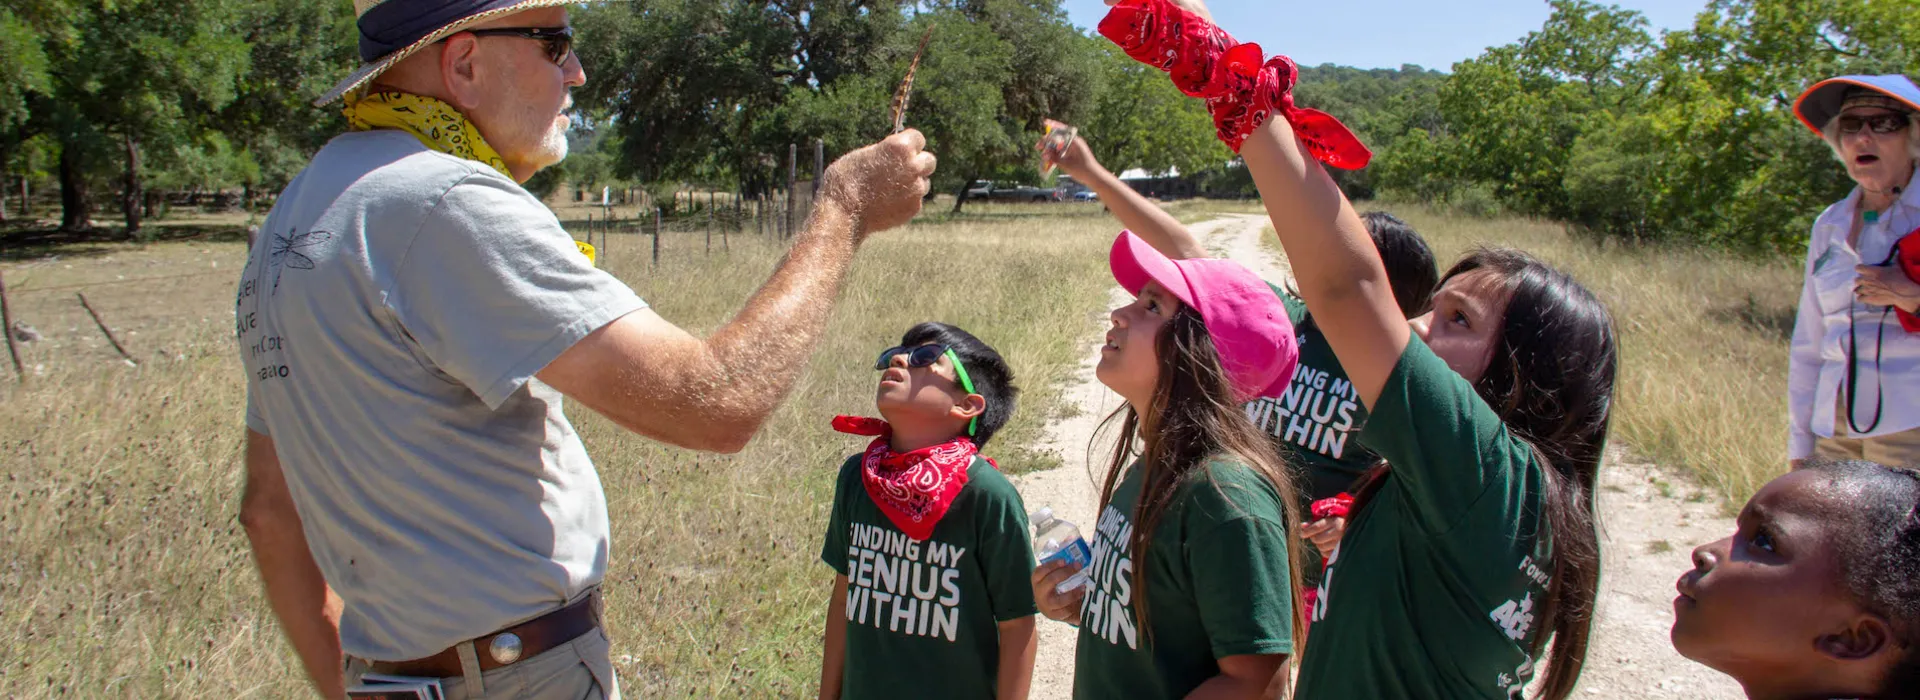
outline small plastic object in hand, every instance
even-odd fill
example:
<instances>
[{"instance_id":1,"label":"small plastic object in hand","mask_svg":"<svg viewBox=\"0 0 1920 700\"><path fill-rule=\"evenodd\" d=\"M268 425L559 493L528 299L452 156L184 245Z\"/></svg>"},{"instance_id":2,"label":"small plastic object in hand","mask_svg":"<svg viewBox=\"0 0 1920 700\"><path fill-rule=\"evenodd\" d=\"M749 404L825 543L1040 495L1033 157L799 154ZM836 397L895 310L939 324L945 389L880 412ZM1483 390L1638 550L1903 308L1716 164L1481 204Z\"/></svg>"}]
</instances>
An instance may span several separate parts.
<instances>
[{"instance_id":1,"label":"small plastic object in hand","mask_svg":"<svg viewBox=\"0 0 1920 700\"><path fill-rule=\"evenodd\" d=\"M1043 162L1042 177L1051 175L1057 166L1058 160L1065 155L1077 136L1077 128L1047 118L1045 122L1046 131L1042 141Z\"/></svg>"}]
</instances>

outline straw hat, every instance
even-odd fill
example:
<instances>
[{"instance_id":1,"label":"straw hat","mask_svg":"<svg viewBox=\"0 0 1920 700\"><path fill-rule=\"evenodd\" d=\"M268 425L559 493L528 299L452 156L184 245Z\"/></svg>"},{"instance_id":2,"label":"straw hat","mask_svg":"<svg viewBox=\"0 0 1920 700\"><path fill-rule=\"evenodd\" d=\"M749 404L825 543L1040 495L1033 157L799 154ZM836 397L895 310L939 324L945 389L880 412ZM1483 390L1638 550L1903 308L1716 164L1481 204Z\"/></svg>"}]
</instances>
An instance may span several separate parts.
<instances>
[{"instance_id":1,"label":"straw hat","mask_svg":"<svg viewBox=\"0 0 1920 700\"><path fill-rule=\"evenodd\" d=\"M322 107L359 87L419 50L451 35L496 18L535 8L565 5L584 4L586 0L354 0L360 37L358 46L362 65L312 104Z\"/></svg>"}]
</instances>

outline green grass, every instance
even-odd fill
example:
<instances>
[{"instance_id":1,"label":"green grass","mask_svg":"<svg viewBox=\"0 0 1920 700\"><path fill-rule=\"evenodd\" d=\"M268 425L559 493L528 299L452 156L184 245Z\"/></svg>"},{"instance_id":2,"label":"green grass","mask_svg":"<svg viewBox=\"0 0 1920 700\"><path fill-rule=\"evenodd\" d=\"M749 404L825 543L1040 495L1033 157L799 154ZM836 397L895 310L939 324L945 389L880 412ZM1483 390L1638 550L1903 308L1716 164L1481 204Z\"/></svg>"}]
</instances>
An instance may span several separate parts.
<instances>
[{"instance_id":1,"label":"green grass","mask_svg":"<svg viewBox=\"0 0 1920 700\"><path fill-rule=\"evenodd\" d=\"M1465 252L1478 245L1512 246L1531 252L1573 275L1607 302L1619 333L1620 366L1611 438L1652 461L1687 473L1735 510L1771 478L1785 472L1787 351L1801 282L1799 268L1790 260L1760 261L1702 250L1604 245L1570 236L1562 224L1510 217L1484 219L1413 205L1361 202L1360 209L1383 208L1404 218L1431 243L1443 271ZM1277 239L1269 233L1265 240L1277 250Z\"/></svg>"},{"instance_id":2,"label":"green grass","mask_svg":"<svg viewBox=\"0 0 1920 700\"><path fill-rule=\"evenodd\" d=\"M294 697L305 683L268 610L235 513L241 480L243 377L231 336L231 300L245 245L229 237L152 245L94 244L48 249L52 256L3 265L15 315L47 336L25 347L28 383L0 382L0 650L0 697ZM793 697L812 693L829 572L817 559L835 468L863 443L826 427L834 413L872 414L872 356L919 320L942 320L970 329L1007 356L1025 392L1019 412L990 450L1010 472L1053 466L1030 448L1054 413L1110 286L1104 254L1114 229L1104 217L981 216L920 225L878 236L867 244L817 353L785 406L742 454L718 457L669 448L626 433L584 409L569 411L600 471L613 520L613 549L605 584L616 662L629 696ZM714 329L735 311L776 263L782 248L758 236L732 236L727 254L703 255L704 236L670 233L658 271L646 265L647 236L614 235L609 266L668 318L700 332ZM142 364L128 367L106 345L72 294L83 291Z\"/></svg>"}]
</instances>

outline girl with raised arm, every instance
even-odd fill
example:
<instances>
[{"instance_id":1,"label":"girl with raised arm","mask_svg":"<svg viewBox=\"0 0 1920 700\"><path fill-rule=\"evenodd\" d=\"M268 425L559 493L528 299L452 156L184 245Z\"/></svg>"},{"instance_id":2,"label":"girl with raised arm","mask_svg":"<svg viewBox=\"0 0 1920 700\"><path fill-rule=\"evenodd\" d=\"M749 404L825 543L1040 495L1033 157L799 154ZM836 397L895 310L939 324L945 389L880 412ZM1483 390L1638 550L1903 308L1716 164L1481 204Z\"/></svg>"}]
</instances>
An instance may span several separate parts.
<instances>
[{"instance_id":1,"label":"girl with raised arm","mask_svg":"<svg viewBox=\"0 0 1920 700\"><path fill-rule=\"evenodd\" d=\"M1523 696L1541 662L1547 667L1538 697L1568 698L1585 661L1600 566L1592 500L1607 430L1616 363L1614 332L1606 307L1571 278L1519 251L1493 250L1471 253L1444 276L1431 313L1410 323L1402 319L1381 261L1351 206L1320 166L1362 167L1370 154L1331 116L1292 105L1293 63L1284 57L1265 58L1256 45L1238 43L1198 13L1193 0L1125 0L1099 27L1130 55L1168 70L1185 93L1207 99L1223 140L1243 155L1295 272L1300 293L1371 414L1360 441L1390 464L1363 486L1344 537L1335 551L1314 614L1316 634L1306 647L1298 698L1498 698Z\"/></svg>"}]
</instances>

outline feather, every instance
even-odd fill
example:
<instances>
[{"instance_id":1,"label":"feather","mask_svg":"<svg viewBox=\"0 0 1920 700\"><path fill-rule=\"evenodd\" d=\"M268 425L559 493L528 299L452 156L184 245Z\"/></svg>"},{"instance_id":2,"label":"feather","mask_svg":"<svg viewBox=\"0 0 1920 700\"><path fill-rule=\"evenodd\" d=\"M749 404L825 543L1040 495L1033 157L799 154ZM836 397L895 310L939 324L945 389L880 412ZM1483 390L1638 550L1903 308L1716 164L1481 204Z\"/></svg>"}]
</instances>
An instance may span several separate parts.
<instances>
[{"instance_id":1,"label":"feather","mask_svg":"<svg viewBox=\"0 0 1920 700\"><path fill-rule=\"evenodd\" d=\"M929 27L923 37L907 71L904 79L895 92L891 105L892 123L892 133L896 134L906 130L904 122L918 66L932 36L933 28Z\"/></svg>"}]
</instances>

